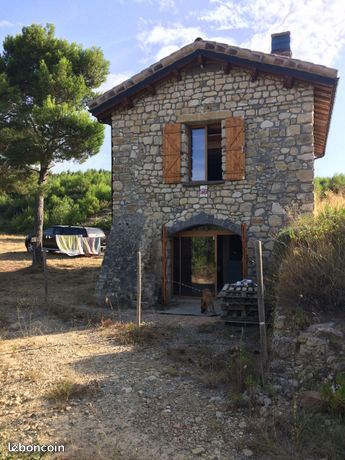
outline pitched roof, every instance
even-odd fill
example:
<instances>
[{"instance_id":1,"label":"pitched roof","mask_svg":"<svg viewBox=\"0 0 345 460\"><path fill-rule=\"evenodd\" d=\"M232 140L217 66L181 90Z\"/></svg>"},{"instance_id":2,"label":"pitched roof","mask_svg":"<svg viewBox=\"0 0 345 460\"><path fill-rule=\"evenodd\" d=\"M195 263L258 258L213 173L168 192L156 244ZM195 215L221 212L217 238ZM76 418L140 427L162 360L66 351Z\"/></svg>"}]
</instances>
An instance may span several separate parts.
<instances>
[{"instance_id":1,"label":"pitched roof","mask_svg":"<svg viewBox=\"0 0 345 460\"><path fill-rule=\"evenodd\" d=\"M261 73L267 73L281 76L285 87L291 87L295 81L301 81L308 82L314 86L314 136L315 154L318 158L324 155L334 101L338 78L336 69L323 66L285 56L254 51L216 42L196 39L193 43L189 44L147 68L93 100L89 105L91 113L104 123L111 123L111 113L117 105L122 104L129 107L132 103L132 98L142 93L154 91L154 85L163 79L175 74L179 78L179 72L189 65L194 61L201 63L216 62L223 64L225 72L229 72L232 67L242 67Z\"/></svg>"}]
</instances>

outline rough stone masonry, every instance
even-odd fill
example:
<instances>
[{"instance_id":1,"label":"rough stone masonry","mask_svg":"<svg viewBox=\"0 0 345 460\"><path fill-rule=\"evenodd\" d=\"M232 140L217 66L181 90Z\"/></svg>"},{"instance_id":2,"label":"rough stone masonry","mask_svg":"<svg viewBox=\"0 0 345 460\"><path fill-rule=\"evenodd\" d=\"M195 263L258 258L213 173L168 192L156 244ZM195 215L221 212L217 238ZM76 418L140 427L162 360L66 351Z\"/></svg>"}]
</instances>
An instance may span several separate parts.
<instances>
[{"instance_id":1,"label":"rough stone masonry","mask_svg":"<svg viewBox=\"0 0 345 460\"><path fill-rule=\"evenodd\" d=\"M130 306L135 305L136 287L136 252L141 249L143 260L143 302L151 307L161 301L161 240L162 224L166 225L168 233L191 224L216 224L235 229L245 222L248 230L248 258L253 257L254 239L262 240L266 260L272 249L272 236L286 224L288 216L298 213L310 213L313 209L313 175L314 153L313 122L314 98L312 85L305 82L295 82L291 88L283 88L282 77L260 73L254 82L248 69L234 68L228 74L218 65L211 64L201 68L197 64L180 73L180 79L172 76L156 86L154 94L146 93L134 99L132 107L117 106L112 113L113 197L113 224L97 289L97 297L102 303L107 295L113 305ZM243 117L245 129L245 179L235 181L227 180L217 184L208 184L208 197L199 197L199 185L192 186L188 173L189 147L187 129L190 122L220 120L224 131L224 120L228 117ZM181 162L181 183L169 184L163 182L162 136L164 124L182 122Z\"/></svg>"}]
</instances>

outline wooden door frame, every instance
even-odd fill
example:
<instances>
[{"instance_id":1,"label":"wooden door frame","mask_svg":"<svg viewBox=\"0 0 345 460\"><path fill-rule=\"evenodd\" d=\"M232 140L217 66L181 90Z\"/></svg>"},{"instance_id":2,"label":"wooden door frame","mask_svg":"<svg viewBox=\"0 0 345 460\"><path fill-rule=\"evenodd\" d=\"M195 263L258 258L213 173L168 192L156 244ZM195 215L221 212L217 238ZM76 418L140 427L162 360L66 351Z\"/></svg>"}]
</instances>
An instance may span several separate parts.
<instances>
[{"instance_id":1,"label":"wooden door frame","mask_svg":"<svg viewBox=\"0 0 345 460\"><path fill-rule=\"evenodd\" d=\"M241 235L226 229L216 229L206 230L193 228L189 230L184 230L173 235L167 238L167 233L165 225L162 226L162 292L163 304L166 305L168 301L167 284L167 245L169 240L171 257L170 258L171 290L172 296L174 291L174 248L173 239L177 237L179 238L188 237L198 237L205 236L214 237L215 251L215 263L216 267L215 282L215 293L217 293L218 281L217 265L218 259L218 236L229 235L236 235L241 236L242 252L242 274L243 278L247 278L248 274L247 240L247 226L244 222L241 226ZM180 266L179 275L179 297L181 297L181 268ZM181 263L181 240L179 243L179 263Z\"/></svg>"},{"instance_id":2,"label":"wooden door frame","mask_svg":"<svg viewBox=\"0 0 345 460\"><path fill-rule=\"evenodd\" d=\"M242 274L244 280L248 277L248 266L247 245L247 224L243 223L241 225L241 230L242 250Z\"/></svg>"},{"instance_id":3,"label":"wooden door frame","mask_svg":"<svg viewBox=\"0 0 345 460\"><path fill-rule=\"evenodd\" d=\"M163 305L166 305L168 300L167 297L167 234L166 227L163 223L162 230L162 301Z\"/></svg>"},{"instance_id":4,"label":"wooden door frame","mask_svg":"<svg viewBox=\"0 0 345 460\"><path fill-rule=\"evenodd\" d=\"M218 274L217 270L218 256L218 236L227 235L234 235L235 233L229 230L223 229L224 230L218 229L205 230L203 229L196 229L186 230L177 233L170 239L176 238L180 239L186 237L214 237L214 243L215 271L215 279L214 286L215 294L217 294L218 282ZM181 241L179 241L179 297L181 297L181 259L182 261L181 252ZM174 290L174 282L173 278L174 270L174 265L173 261L174 259L173 254L171 260L171 285ZM173 244L172 245L172 253L174 249Z\"/></svg>"}]
</instances>

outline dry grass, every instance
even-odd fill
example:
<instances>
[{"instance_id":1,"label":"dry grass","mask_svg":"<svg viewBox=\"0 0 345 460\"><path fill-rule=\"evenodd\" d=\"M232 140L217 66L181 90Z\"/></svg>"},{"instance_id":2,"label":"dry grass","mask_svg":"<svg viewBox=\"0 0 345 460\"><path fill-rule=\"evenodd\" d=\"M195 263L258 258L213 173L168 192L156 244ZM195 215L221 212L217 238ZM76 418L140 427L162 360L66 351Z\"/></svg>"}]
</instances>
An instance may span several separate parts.
<instances>
[{"instance_id":1,"label":"dry grass","mask_svg":"<svg viewBox=\"0 0 345 460\"><path fill-rule=\"evenodd\" d=\"M24 243L24 236L1 234L0 240L0 316L4 316L4 312L14 311L20 302L30 307L45 306L44 295L44 282L43 273L31 271L32 257L26 250ZM65 255L47 253L49 303L57 308L64 307L93 304L94 287L97 280L103 257L88 258L84 257L69 257Z\"/></svg>"},{"instance_id":2,"label":"dry grass","mask_svg":"<svg viewBox=\"0 0 345 460\"><path fill-rule=\"evenodd\" d=\"M260 384L259 367L255 355L243 349L231 349L219 351L206 344L200 343L199 345L183 346L171 346L167 348L167 354L168 358L178 365L183 365L189 368L189 375L193 376L208 388L217 388L224 385L230 388L232 392L241 393L246 390L256 386Z\"/></svg>"},{"instance_id":3,"label":"dry grass","mask_svg":"<svg viewBox=\"0 0 345 460\"><path fill-rule=\"evenodd\" d=\"M139 328L135 323L127 322L128 323L116 321L106 320L101 322L101 326L105 331L105 333L108 337L113 338L118 345L131 346L144 346L151 345L155 343L163 341L168 336L169 332L164 331L159 327L149 323L143 323Z\"/></svg>"},{"instance_id":4,"label":"dry grass","mask_svg":"<svg viewBox=\"0 0 345 460\"><path fill-rule=\"evenodd\" d=\"M24 380L29 382L36 383L40 381L42 377L42 375L40 371L32 369L29 369L24 372L23 377Z\"/></svg>"},{"instance_id":5,"label":"dry grass","mask_svg":"<svg viewBox=\"0 0 345 460\"><path fill-rule=\"evenodd\" d=\"M314 215L318 215L323 213L329 209L337 209L335 210L345 209L345 194L337 194L333 192L329 191L325 193L325 197L322 198L319 194L315 194L315 206Z\"/></svg>"},{"instance_id":6,"label":"dry grass","mask_svg":"<svg viewBox=\"0 0 345 460\"><path fill-rule=\"evenodd\" d=\"M46 395L46 397L48 400L57 404L60 403L65 403L74 398L80 399L86 396L94 396L100 391L98 382L95 379L85 384L78 383L72 380L67 379L63 379L55 383L55 384L49 391Z\"/></svg>"}]
</instances>

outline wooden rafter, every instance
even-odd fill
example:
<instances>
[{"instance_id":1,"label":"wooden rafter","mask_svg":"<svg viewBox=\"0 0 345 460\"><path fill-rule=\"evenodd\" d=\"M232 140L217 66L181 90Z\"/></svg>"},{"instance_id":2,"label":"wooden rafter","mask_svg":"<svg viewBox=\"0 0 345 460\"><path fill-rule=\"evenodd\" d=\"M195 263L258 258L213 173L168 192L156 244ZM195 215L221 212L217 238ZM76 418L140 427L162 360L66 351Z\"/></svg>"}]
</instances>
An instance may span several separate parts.
<instances>
[{"instance_id":1,"label":"wooden rafter","mask_svg":"<svg viewBox=\"0 0 345 460\"><path fill-rule=\"evenodd\" d=\"M127 97L125 97L123 101L123 105L126 109L130 109L130 108L134 107L134 104L131 98Z\"/></svg>"},{"instance_id":2,"label":"wooden rafter","mask_svg":"<svg viewBox=\"0 0 345 460\"><path fill-rule=\"evenodd\" d=\"M152 85L147 85L146 87L146 91L150 94L152 95L156 95L156 88Z\"/></svg>"},{"instance_id":3,"label":"wooden rafter","mask_svg":"<svg viewBox=\"0 0 345 460\"><path fill-rule=\"evenodd\" d=\"M178 69L174 69L173 72L172 72L177 81L180 81L182 77L181 78L181 74L179 70Z\"/></svg>"},{"instance_id":4,"label":"wooden rafter","mask_svg":"<svg viewBox=\"0 0 345 460\"><path fill-rule=\"evenodd\" d=\"M200 55L197 58L197 62L200 67L200 68L204 68L205 66L206 61L204 56Z\"/></svg>"},{"instance_id":5,"label":"wooden rafter","mask_svg":"<svg viewBox=\"0 0 345 460\"><path fill-rule=\"evenodd\" d=\"M259 73L259 72L257 68L253 68L255 69L252 69L250 73L251 77L251 82L253 82L257 81Z\"/></svg>"},{"instance_id":6,"label":"wooden rafter","mask_svg":"<svg viewBox=\"0 0 345 460\"><path fill-rule=\"evenodd\" d=\"M286 89L291 89L293 87L295 79L293 77L289 76L285 76L283 79L283 87Z\"/></svg>"},{"instance_id":7,"label":"wooden rafter","mask_svg":"<svg viewBox=\"0 0 345 460\"><path fill-rule=\"evenodd\" d=\"M232 64L228 63L227 63L223 66L224 72L224 73L228 75L229 73L230 75L230 73L233 68Z\"/></svg>"}]
</instances>

